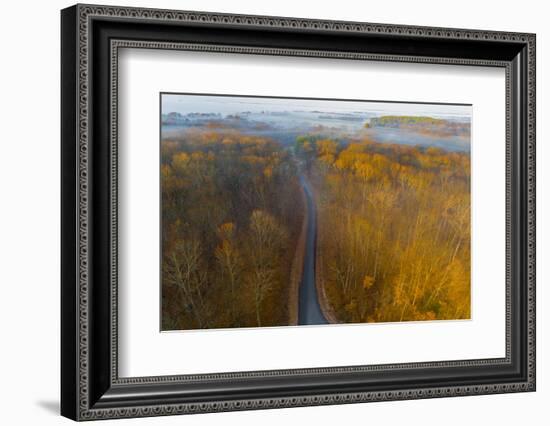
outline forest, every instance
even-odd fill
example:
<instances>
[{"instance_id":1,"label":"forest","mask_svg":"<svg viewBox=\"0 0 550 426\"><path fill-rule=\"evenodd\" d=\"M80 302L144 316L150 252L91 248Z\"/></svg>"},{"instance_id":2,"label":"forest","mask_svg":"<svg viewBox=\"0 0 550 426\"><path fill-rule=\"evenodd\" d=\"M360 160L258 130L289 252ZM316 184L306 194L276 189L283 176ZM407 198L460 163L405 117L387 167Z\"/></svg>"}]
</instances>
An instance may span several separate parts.
<instances>
[{"instance_id":1,"label":"forest","mask_svg":"<svg viewBox=\"0 0 550 426\"><path fill-rule=\"evenodd\" d=\"M421 105L422 114L409 115L410 106L385 103L345 103L323 100L175 94L164 95L160 117L161 261L161 331L355 323L469 319L471 315L470 168L471 107L465 106Z\"/></svg>"},{"instance_id":2,"label":"forest","mask_svg":"<svg viewBox=\"0 0 550 426\"><path fill-rule=\"evenodd\" d=\"M295 149L304 166L315 193L318 216L316 281L327 297L328 307L339 323L461 319L470 319L470 156L468 152L449 152L439 148L380 143L364 138L346 142L314 136L305 136L297 139Z\"/></svg>"},{"instance_id":3,"label":"forest","mask_svg":"<svg viewBox=\"0 0 550 426\"><path fill-rule=\"evenodd\" d=\"M200 129L190 130L180 136L161 140L162 254L162 330L209 328L269 326L289 324L289 296L292 272L296 256L301 257L295 251L303 220L303 202L295 163L288 149L270 138L243 134L233 129L219 129L216 125Z\"/></svg>"}]
</instances>

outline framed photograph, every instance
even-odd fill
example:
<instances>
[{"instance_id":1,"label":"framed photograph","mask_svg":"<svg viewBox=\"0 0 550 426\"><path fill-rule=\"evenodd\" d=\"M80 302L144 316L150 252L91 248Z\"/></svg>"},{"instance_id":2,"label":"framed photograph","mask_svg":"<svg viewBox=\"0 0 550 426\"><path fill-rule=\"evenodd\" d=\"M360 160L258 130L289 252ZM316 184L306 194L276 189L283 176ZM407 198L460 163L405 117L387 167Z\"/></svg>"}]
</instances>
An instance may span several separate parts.
<instances>
[{"instance_id":1,"label":"framed photograph","mask_svg":"<svg viewBox=\"0 0 550 426\"><path fill-rule=\"evenodd\" d=\"M77 5L61 11L62 85L62 341L61 412L73 420L86 420L515 392L535 391L535 34L516 33L101 6Z\"/></svg>"}]
</instances>

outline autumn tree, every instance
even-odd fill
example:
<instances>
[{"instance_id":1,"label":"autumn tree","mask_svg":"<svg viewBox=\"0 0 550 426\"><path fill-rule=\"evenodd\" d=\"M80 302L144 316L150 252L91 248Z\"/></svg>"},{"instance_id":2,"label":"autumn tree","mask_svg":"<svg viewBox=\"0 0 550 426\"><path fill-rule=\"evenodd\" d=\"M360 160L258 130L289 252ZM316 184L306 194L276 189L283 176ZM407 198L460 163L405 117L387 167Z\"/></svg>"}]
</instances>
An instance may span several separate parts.
<instances>
[{"instance_id":1,"label":"autumn tree","mask_svg":"<svg viewBox=\"0 0 550 426\"><path fill-rule=\"evenodd\" d=\"M203 327L215 328L266 325L283 325L288 322L287 302L289 297L291 268L303 216L296 208L300 203L301 197L296 165L288 148L269 138L242 134L229 128L215 126L189 129L176 137L161 142L162 244L162 329L189 329Z\"/></svg>"},{"instance_id":2,"label":"autumn tree","mask_svg":"<svg viewBox=\"0 0 550 426\"><path fill-rule=\"evenodd\" d=\"M234 322L236 314L236 293L238 290L239 279L241 264L241 259L238 247L236 241L235 223L228 222L223 224L219 227L220 245L216 248L215 253L216 258L219 263L222 274L222 279L227 277L229 281L231 290L230 299L231 321Z\"/></svg>"},{"instance_id":3,"label":"autumn tree","mask_svg":"<svg viewBox=\"0 0 550 426\"><path fill-rule=\"evenodd\" d=\"M251 275L251 282L254 289L254 295L257 325L261 327L261 305L266 295L272 288L277 275L276 264L281 251L285 246L287 237L284 230L270 214L260 210L256 210L252 212L250 220L250 230L251 236L250 243L253 271Z\"/></svg>"},{"instance_id":4,"label":"autumn tree","mask_svg":"<svg viewBox=\"0 0 550 426\"><path fill-rule=\"evenodd\" d=\"M342 322L390 321L470 318L470 159L468 153L450 152L434 147L426 148L374 142L368 139L340 142L319 138L315 140L307 139L316 156L311 160L309 151L303 154L311 164L308 175L317 194L318 206L318 261L322 266L322 279L329 302Z\"/></svg>"}]
</instances>

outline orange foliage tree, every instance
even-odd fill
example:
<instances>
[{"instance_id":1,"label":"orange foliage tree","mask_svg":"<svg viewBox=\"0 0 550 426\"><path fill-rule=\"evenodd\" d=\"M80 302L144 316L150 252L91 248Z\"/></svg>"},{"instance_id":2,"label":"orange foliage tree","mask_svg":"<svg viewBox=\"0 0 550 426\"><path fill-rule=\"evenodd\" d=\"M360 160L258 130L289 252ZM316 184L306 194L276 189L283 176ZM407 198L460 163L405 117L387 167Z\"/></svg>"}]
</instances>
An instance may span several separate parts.
<instances>
[{"instance_id":1,"label":"orange foliage tree","mask_svg":"<svg viewBox=\"0 0 550 426\"><path fill-rule=\"evenodd\" d=\"M308 166L309 176L317 193L318 213L318 262L321 262L322 279L329 302L341 322L382 322L439 319L462 319L470 317L470 153L448 152L440 149L376 143L367 139L342 143L329 140L303 138L297 145L297 151Z\"/></svg>"},{"instance_id":2,"label":"orange foliage tree","mask_svg":"<svg viewBox=\"0 0 550 426\"><path fill-rule=\"evenodd\" d=\"M212 130L208 128L187 131L181 137L161 141L162 245L162 326L163 330L201 328L246 327L264 325L274 326L288 323L287 303L289 292L290 271L302 217L295 207L300 204L300 191L294 163L290 159L289 151L280 144L268 138L245 135L230 129Z\"/></svg>"}]
</instances>

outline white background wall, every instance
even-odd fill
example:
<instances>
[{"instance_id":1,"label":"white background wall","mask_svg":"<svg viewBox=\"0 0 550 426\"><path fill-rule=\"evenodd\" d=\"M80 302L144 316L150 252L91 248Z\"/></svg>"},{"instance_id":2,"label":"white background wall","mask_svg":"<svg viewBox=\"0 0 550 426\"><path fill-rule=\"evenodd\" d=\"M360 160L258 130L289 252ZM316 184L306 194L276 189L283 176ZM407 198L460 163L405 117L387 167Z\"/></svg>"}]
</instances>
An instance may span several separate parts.
<instances>
[{"instance_id":1,"label":"white background wall","mask_svg":"<svg viewBox=\"0 0 550 426\"><path fill-rule=\"evenodd\" d=\"M69 6L70 2L58 0L46 1L13 1L2 4L0 67L0 328L0 418L2 424L68 424L68 420L58 416L59 392L59 188L60 178L59 167L59 9ZM549 292L546 287L550 276L550 239L548 221L550 210L550 150L546 142L550 130L546 118L550 113L548 82L550 78L550 28L547 23L548 11L544 10L545 2L539 0L511 1L391 1L363 2L355 0L319 1L280 0L265 2L249 0L212 0L106 1L102 4L120 4L136 6L390 23L532 32L537 33L538 181L538 295L538 391L534 393L413 401L201 415L150 419L119 420L120 424L165 424L212 425L216 424L263 425L296 424L314 422L319 425L352 424L461 425L489 423L514 426L526 421L532 424L548 424L550 417L550 337Z\"/></svg>"}]
</instances>

